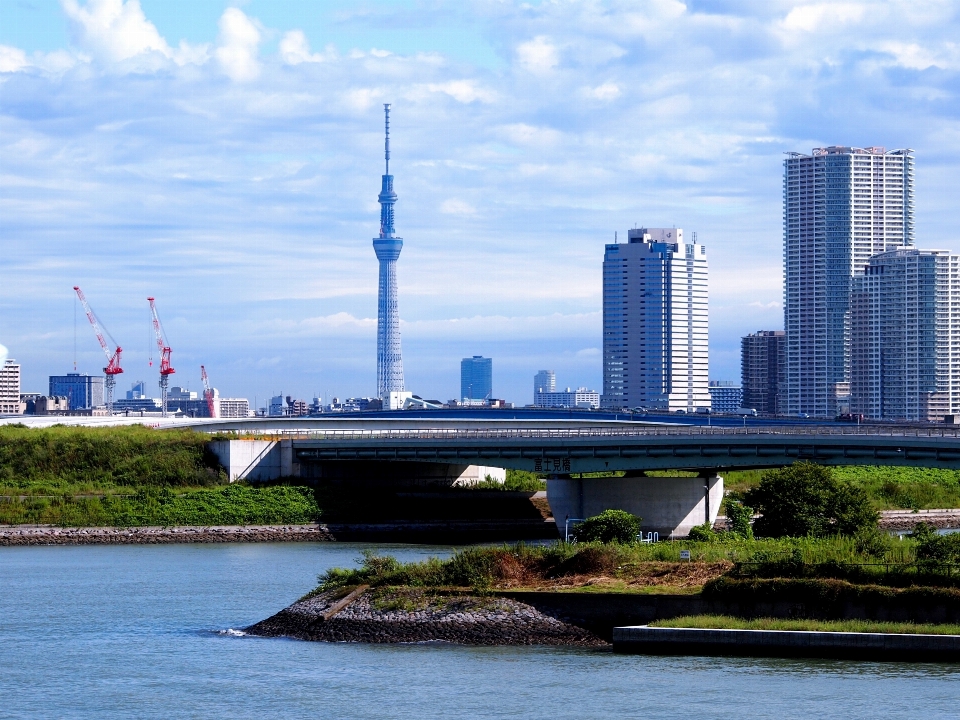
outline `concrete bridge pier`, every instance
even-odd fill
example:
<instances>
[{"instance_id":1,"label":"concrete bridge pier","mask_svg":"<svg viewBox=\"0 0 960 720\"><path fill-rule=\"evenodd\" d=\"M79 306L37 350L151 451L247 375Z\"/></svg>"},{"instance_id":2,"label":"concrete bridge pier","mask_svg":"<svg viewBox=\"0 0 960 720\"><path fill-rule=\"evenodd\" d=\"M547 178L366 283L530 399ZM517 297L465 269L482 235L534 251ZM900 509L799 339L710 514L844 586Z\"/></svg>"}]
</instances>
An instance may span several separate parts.
<instances>
[{"instance_id":1,"label":"concrete bridge pier","mask_svg":"<svg viewBox=\"0 0 960 720\"><path fill-rule=\"evenodd\" d=\"M705 522L714 524L723 498L723 479L715 472L707 472L698 477L649 477L637 474L620 477L575 477L571 475L550 475L547 480L547 498L562 537L566 520L585 519L609 509L621 509L640 517L642 532L658 532L661 539L686 537L692 528Z\"/></svg>"}]
</instances>

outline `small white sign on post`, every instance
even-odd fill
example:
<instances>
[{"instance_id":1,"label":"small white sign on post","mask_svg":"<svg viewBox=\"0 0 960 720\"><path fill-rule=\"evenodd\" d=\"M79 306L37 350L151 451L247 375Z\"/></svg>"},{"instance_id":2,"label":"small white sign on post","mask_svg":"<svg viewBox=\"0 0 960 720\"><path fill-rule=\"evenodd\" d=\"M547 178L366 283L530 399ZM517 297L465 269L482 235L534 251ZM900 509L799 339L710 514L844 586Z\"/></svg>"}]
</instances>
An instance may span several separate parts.
<instances>
[{"instance_id":1,"label":"small white sign on post","mask_svg":"<svg viewBox=\"0 0 960 720\"><path fill-rule=\"evenodd\" d=\"M688 560L688 562L691 558L691 554L689 550L681 550L680 553L680 559L683 560Z\"/></svg>"}]
</instances>

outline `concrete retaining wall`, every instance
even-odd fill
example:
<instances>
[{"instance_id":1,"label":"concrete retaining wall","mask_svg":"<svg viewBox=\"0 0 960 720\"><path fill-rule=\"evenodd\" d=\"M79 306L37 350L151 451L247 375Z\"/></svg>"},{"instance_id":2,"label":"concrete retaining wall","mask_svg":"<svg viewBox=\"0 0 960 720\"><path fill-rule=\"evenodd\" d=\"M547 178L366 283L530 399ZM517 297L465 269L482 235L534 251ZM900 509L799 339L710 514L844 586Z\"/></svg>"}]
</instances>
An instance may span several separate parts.
<instances>
[{"instance_id":1,"label":"concrete retaining wall","mask_svg":"<svg viewBox=\"0 0 960 720\"><path fill-rule=\"evenodd\" d=\"M856 658L873 660L922 661L942 661L957 662L960 658L960 635L895 634L838 632L674 628L661 628L642 626L615 627L612 635L614 651L621 653L737 655L791 657Z\"/></svg>"},{"instance_id":2,"label":"concrete retaining wall","mask_svg":"<svg viewBox=\"0 0 960 720\"><path fill-rule=\"evenodd\" d=\"M723 481L721 477L647 477L579 478L562 476L547 479L547 497L558 527L562 534L565 518L588 518L609 509L624 510L642 518L642 532L658 532L661 538L685 537L694 526L708 522L712 525L715 521L723 498Z\"/></svg>"}]
</instances>

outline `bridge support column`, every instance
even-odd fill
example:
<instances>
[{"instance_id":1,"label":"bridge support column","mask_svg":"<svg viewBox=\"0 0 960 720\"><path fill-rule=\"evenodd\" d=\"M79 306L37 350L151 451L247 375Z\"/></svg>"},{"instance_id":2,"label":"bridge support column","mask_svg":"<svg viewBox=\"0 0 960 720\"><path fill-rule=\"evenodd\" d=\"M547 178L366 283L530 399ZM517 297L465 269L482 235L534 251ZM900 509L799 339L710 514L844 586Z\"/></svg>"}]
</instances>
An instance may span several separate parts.
<instances>
[{"instance_id":1,"label":"bridge support column","mask_svg":"<svg viewBox=\"0 0 960 720\"><path fill-rule=\"evenodd\" d=\"M568 475L550 475L547 480L547 497L561 536L566 519L585 519L609 509L621 509L640 517L642 532L657 532L662 539L686 537L694 526L708 522L712 525L715 521L723 498L723 479L715 473L699 477L647 477L639 476L588 478L573 477Z\"/></svg>"}]
</instances>

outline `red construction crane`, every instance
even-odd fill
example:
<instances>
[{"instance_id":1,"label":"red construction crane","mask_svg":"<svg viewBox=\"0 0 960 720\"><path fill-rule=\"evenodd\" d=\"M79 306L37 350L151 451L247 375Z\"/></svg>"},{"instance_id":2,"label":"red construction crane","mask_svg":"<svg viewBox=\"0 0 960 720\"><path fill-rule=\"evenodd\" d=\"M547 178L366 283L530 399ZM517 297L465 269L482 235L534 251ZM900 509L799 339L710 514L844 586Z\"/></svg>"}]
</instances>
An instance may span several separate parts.
<instances>
[{"instance_id":1,"label":"red construction crane","mask_svg":"<svg viewBox=\"0 0 960 720\"><path fill-rule=\"evenodd\" d=\"M156 309L154 297L147 297L152 315L152 320L158 349L160 353L160 376L159 385L161 390L162 412L162 416L166 418L167 412L167 402L169 375L174 374L175 371L170 362L171 353L171 349L167 342Z\"/></svg>"},{"instance_id":2,"label":"red construction crane","mask_svg":"<svg viewBox=\"0 0 960 720\"><path fill-rule=\"evenodd\" d=\"M211 418L218 418L217 405L215 401L214 394L210 386L208 378L204 365L201 365L201 378L204 389L204 398L206 401L208 409L208 416Z\"/></svg>"},{"instance_id":3,"label":"red construction crane","mask_svg":"<svg viewBox=\"0 0 960 720\"><path fill-rule=\"evenodd\" d=\"M114 390L116 383L116 375L123 373L121 363L122 349L116 342L107 330L102 325L88 303L80 287L74 286L75 291L82 305L107 360L107 366L103 369L105 374L105 391L108 414L112 415ZM109 337L115 349L112 355L104 336L104 332Z\"/></svg>"}]
</instances>

